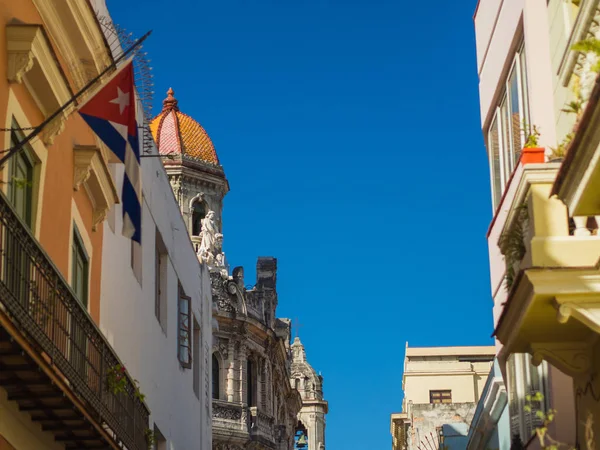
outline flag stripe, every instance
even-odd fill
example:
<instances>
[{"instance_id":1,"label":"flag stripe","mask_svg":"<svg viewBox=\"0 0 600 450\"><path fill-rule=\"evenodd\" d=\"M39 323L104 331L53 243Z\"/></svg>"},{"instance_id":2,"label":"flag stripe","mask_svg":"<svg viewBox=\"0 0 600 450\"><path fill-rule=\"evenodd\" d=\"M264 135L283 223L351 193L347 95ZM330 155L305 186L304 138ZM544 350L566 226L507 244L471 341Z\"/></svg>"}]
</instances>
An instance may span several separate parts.
<instances>
[{"instance_id":1,"label":"flag stripe","mask_svg":"<svg viewBox=\"0 0 600 450\"><path fill-rule=\"evenodd\" d=\"M89 126L125 166L122 193L123 217L123 235L141 243L141 216L142 186L138 131L136 117L133 72L133 65L129 63L116 73L96 94L80 107L79 112Z\"/></svg>"}]
</instances>

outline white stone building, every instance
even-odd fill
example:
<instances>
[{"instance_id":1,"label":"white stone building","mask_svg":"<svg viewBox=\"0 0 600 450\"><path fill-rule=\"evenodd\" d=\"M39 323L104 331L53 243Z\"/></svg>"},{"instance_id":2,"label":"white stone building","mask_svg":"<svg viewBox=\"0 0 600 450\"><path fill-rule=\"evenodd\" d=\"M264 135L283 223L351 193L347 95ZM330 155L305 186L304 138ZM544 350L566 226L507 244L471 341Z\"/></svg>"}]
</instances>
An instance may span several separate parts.
<instances>
[{"instance_id":1,"label":"white stone building","mask_svg":"<svg viewBox=\"0 0 600 450\"><path fill-rule=\"evenodd\" d=\"M122 236L122 211L120 203L112 208L104 224L100 324L100 328L114 347L132 377L138 380L140 390L151 413L150 422L158 450L211 449L210 355L212 344L212 309L210 279L207 268L199 263L178 205L173 195L167 174L159 157L141 158L143 199L142 208L142 246ZM122 164L110 164L112 175L116 182L117 192L121 192L124 168ZM94 6L99 15L106 19L109 15L102 0L96 0ZM138 123L143 123L142 112L138 104ZM157 148L153 147L149 153L157 155ZM146 146L154 144L145 141Z\"/></svg>"},{"instance_id":2,"label":"white stone building","mask_svg":"<svg viewBox=\"0 0 600 450\"><path fill-rule=\"evenodd\" d=\"M328 404L323 395L323 377L314 370L312 366L308 363L304 346L298 337L296 337L291 347L292 355L291 374L292 372L292 384L300 393L302 400L302 407L298 415L298 423L296 433L296 444L299 449L312 450L325 450L325 441L326 415L328 411ZM305 443L306 446L301 446Z\"/></svg>"}]
</instances>

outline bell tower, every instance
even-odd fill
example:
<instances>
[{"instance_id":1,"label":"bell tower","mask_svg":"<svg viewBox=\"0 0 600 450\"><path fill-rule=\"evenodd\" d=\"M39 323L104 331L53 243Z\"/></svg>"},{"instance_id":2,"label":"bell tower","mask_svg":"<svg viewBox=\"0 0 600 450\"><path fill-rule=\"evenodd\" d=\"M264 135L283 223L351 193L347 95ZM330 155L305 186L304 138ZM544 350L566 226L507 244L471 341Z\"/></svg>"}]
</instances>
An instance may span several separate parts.
<instances>
[{"instance_id":1,"label":"bell tower","mask_svg":"<svg viewBox=\"0 0 600 450\"><path fill-rule=\"evenodd\" d=\"M325 450L325 438L326 416L328 412L328 402L324 399L323 390L323 377L314 370L307 360L304 346L297 335L291 347L292 362L291 367L291 383L300 393L302 400L302 407L298 415L298 421L295 434L295 448L306 450Z\"/></svg>"},{"instance_id":2,"label":"bell tower","mask_svg":"<svg viewBox=\"0 0 600 450\"><path fill-rule=\"evenodd\" d=\"M210 211L214 211L214 222L218 232L222 234L222 216L223 200L229 189L229 185L213 144L207 132L196 120L180 111L173 89L169 89L161 112L151 121L150 128L167 172L172 189L178 202L194 246L197 251L201 241L200 235L203 220Z\"/></svg>"}]
</instances>

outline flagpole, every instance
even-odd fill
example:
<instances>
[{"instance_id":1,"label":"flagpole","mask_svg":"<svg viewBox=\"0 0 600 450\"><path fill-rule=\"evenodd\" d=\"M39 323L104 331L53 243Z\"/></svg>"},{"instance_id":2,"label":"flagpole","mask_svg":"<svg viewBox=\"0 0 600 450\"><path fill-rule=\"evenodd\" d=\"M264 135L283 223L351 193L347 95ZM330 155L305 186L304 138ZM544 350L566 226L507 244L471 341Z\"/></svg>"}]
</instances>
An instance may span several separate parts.
<instances>
[{"instance_id":1,"label":"flagpole","mask_svg":"<svg viewBox=\"0 0 600 450\"><path fill-rule=\"evenodd\" d=\"M80 90L75 94L63 105L40 124L34 130L15 146L6 151L7 152L0 160L0 167L13 155L20 150L43 130L49 123L63 112L67 107L73 103L83 94L88 90L102 77L112 69L114 68L147 38L151 34L152 30L150 30L136 41L97 76L89 82Z\"/></svg>"}]
</instances>

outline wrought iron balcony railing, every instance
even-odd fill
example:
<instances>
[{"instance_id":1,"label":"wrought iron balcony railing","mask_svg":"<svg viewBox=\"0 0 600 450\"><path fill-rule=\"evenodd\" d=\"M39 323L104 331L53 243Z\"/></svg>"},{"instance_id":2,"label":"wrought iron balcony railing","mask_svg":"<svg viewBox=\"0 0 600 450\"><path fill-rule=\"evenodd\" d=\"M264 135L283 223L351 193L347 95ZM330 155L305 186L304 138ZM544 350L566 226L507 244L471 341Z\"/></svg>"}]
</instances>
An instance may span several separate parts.
<instances>
[{"instance_id":1,"label":"wrought iron balcony railing","mask_svg":"<svg viewBox=\"0 0 600 450\"><path fill-rule=\"evenodd\" d=\"M6 197L0 192L0 308L17 330L27 339L34 350L49 359L58 375L67 381L68 386L85 405L87 411L117 444L131 450L142 450L148 447L145 436L149 421L149 411L137 393L136 386L125 372L125 383L120 385L121 389L112 388L109 377L110 371L121 364L115 350L111 347L59 271L9 203Z\"/></svg>"}]
</instances>

